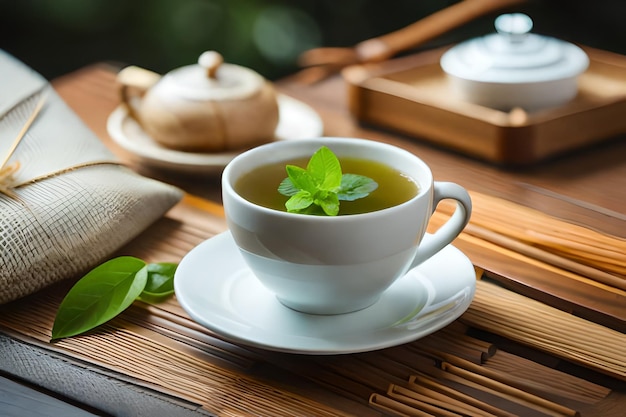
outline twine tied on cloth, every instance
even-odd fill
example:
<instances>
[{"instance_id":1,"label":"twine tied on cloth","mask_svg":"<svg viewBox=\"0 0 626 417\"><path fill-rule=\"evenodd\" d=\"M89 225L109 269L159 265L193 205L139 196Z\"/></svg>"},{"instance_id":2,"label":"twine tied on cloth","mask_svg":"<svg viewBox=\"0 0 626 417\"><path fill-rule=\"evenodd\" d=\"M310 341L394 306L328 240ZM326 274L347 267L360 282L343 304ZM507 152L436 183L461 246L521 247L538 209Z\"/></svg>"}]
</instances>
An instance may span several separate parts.
<instances>
[{"instance_id":1,"label":"twine tied on cloth","mask_svg":"<svg viewBox=\"0 0 626 417\"><path fill-rule=\"evenodd\" d=\"M40 99L23 127L20 131L10 148L0 166L0 193L1 193L11 198L18 199L17 195L12 190L16 187L14 175L19 169L20 165L19 161L15 161L13 164L6 166L9 160L30 127L36 118L45 103L46 95L42 95Z\"/></svg>"},{"instance_id":2,"label":"twine tied on cloth","mask_svg":"<svg viewBox=\"0 0 626 417\"><path fill-rule=\"evenodd\" d=\"M10 165L8 162L33 123L45 105L47 94L43 93L39 99L36 105L32 111L0 164L0 193L23 203L14 191L16 188L42 180L66 173L79 168L96 165L105 164L111 164L122 165L118 162L105 160L84 162L64 168L42 175L36 177L29 180L20 182L16 181L15 175L19 170L21 166L20 161L15 161Z\"/></svg>"},{"instance_id":3,"label":"twine tied on cloth","mask_svg":"<svg viewBox=\"0 0 626 417\"><path fill-rule=\"evenodd\" d=\"M19 170L20 164L18 160L12 164L7 166L0 166L0 194L3 194L11 198L18 199L17 195L13 192L13 188L15 188L14 174Z\"/></svg>"}]
</instances>

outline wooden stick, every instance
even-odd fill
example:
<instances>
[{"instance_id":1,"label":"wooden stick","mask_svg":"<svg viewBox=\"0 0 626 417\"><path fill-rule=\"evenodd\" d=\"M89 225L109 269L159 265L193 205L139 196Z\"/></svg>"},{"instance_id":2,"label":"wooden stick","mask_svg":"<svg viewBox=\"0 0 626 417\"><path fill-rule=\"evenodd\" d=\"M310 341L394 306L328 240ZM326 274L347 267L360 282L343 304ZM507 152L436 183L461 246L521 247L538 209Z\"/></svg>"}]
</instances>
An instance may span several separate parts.
<instances>
[{"instance_id":1,"label":"wooden stick","mask_svg":"<svg viewBox=\"0 0 626 417\"><path fill-rule=\"evenodd\" d=\"M472 346L484 353L484 360L494 356L497 351L496 345L490 342L484 341L468 335L469 327L457 320L440 330L438 333L446 334L449 337L462 339L465 344ZM483 275L484 271L480 270L477 273L477 280Z\"/></svg>"},{"instance_id":2,"label":"wooden stick","mask_svg":"<svg viewBox=\"0 0 626 417\"><path fill-rule=\"evenodd\" d=\"M425 411L430 412L439 416L455 416L460 415L464 416L469 415L479 417L477 416L493 417L493 415L484 413L482 410L467 405L459 401L449 398L442 399L435 396L426 395L422 392L415 391L396 385L391 384L386 394L392 398L402 402L408 405L414 404L420 407ZM427 403L431 407L426 406Z\"/></svg>"},{"instance_id":3,"label":"wooden stick","mask_svg":"<svg viewBox=\"0 0 626 417\"><path fill-rule=\"evenodd\" d=\"M463 403L485 411L490 414L500 417L513 417L516 415L501 409L448 386L444 384L439 380L430 377L424 374L414 374L409 379L409 387L417 392L424 387L428 388L462 402Z\"/></svg>"},{"instance_id":4,"label":"wooden stick","mask_svg":"<svg viewBox=\"0 0 626 417\"><path fill-rule=\"evenodd\" d=\"M203 353L207 354L245 369L251 368L255 363L250 354L246 355L241 355L233 351L237 350L234 346L232 350L223 347L228 347L227 343L221 340L193 330L187 327L156 316L138 314L136 309L132 308L124 312L124 319L137 325L155 332L174 340L178 340Z\"/></svg>"},{"instance_id":5,"label":"wooden stick","mask_svg":"<svg viewBox=\"0 0 626 417\"><path fill-rule=\"evenodd\" d=\"M465 414L457 408L456 411L430 398L416 394L409 396L404 395L398 391L401 389L392 384L387 391L388 396L404 404L417 409L437 416L446 417L457 417Z\"/></svg>"},{"instance_id":6,"label":"wooden stick","mask_svg":"<svg viewBox=\"0 0 626 417\"><path fill-rule=\"evenodd\" d=\"M556 395L561 395L556 388L549 385L526 380L515 373L501 373L487 367L475 364L462 358L444 354L442 356L444 360L442 367L449 366L454 366L458 368L494 382L518 391L521 391L540 398L546 392L553 393ZM579 383L578 388L580 391L580 382L587 382L583 380L578 380ZM514 355L509 355L510 360ZM545 376L545 371L541 374ZM466 376L467 379L472 379Z\"/></svg>"},{"instance_id":7,"label":"wooden stick","mask_svg":"<svg viewBox=\"0 0 626 417\"><path fill-rule=\"evenodd\" d=\"M370 396L369 403L374 407L388 414L401 417L434 417L432 414L419 410L387 397L386 396L374 393Z\"/></svg>"},{"instance_id":8,"label":"wooden stick","mask_svg":"<svg viewBox=\"0 0 626 417\"><path fill-rule=\"evenodd\" d=\"M531 265L559 276L567 280L571 280L583 283L600 288L604 291L615 294L619 298L626 296L626 292L618 288L611 286L602 283L587 277L555 266L520 253L466 233L462 233L458 238L463 243L474 247L483 249L500 254L505 257L521 264Z\"/></svg>"},{"instance_id":9,"label":"wooden stick","mask_svg":"<svg viewBox=\"0 0 626 417\"><path fill-rule=\"evenodd\" d=\"M481 364L484 360L483 351L472 346L469 346L461 342L461 337L458 342L450 338L439 335L435 336L431 335L418 340L420 341L414 345L415 348L427 354L436 358L441 358L441 353L452 354L463 358L476 364Z\"/></svg>"},{"instance_id":10,"label":"wooden stick","mask_svg":"<svg viewBox=\"0 0 626 417\"><path fill-rule=\"evenodd\" d=\"M579 417L580 413L569 408L516 388L481 375L469 371L446 362L442 362L442 369L446 371L474 382L480 385L511 396L516 397L545 409L554 411L558 416Z\"/></svg>"},{"instance_id":11,"label":"wooden stick","mask_svg":"<svg viewBox=\"0 0 626 417\"><path fill-rule=\"evenodd\" d=\"M626 291L626 280L604 271L546 251L523 243L519 241L473 224L468 224L465 229L465 232L503 247L544 262L590 278L607 285L609 285Z\"/></svg>"},{"instance_id":12,"label":"wooden stick","mask_svg":"<svg viewBox=\"0 0 626 417\"><path fill-rule=\"evenodd\" d=\"M611 389L567 373L499 349L498 354L491 357L480 369L495 372L497 376L492 378L527 391L536 393L541 392L550 392L556 396L563 398L568 398L586 404L594 404L604 399L611 393Z\"/></svg>"},{"instance_id":13,"label":"wooden stick","mask_svg":"<svg viewBox=\"0 0 626 417\"><path fill-rule=\"evenodd\" d=\"M528 246L550 253L607 273L615 275L623 281L626 281L626 265L624 261L624 254L626 250L626 240L618 237L605 234L560 220L533 209L505 200L475 192L471 192L474 208L469 226L481 228ZM438 213L450 215L452 211L452 205L444 202L438 206ZM471 227L466 229L466 233L472 233ZM517 219L513 223L510 219Z\"/></svg>"},{"instance_id":14,"label":"wooden stick","mask_svg":"<svg viewBox=\"0 0 626 417\"><path fill-rule=\"evenodd\" d=\"M407 391L410 393L405 393L406 396L412 396L412 393L419 394L435 401L439 404L448 405L456 406L458 410L464 410L465 415L489 417L499 417L499 415L490 413L481 408L480 408L459 400L453 397L437 391L414 383L409 383L406 388L397 387L396 389L403 391Z\"/></svg>"},{"instance_id":15,"label":"wooden stick","mask_svg":"<svg viewBox=\"0 0 626 417\"><path fill-rule=\"evenodd\" d=\"M626 381L626 335L624 334L551 307L488 282L477 281L477 290L473 301L468 309L461 317L461 321L473 327L480 328L551 354L580 364Z\"/></svg>"},{"instance_id":16,"label":"wooden stick","mask_svg":"<svg viewBox=\"0 0 626 417\"><path fill-rule=\"evenodd\" d=\"M441 370L441 374L437 375L438 378L445 379L455 384L460 384L483 393L489 396L495 396L507 401L514 405L527 409L524 415L546 415L554 417L563 417L563 414L558 413L555 411L544 407L534 402L512 394L506 391L501 391L466 378L457 374L443 370ZM529 414L532 409L533 414Z\"/></svg>"}]
</instances>

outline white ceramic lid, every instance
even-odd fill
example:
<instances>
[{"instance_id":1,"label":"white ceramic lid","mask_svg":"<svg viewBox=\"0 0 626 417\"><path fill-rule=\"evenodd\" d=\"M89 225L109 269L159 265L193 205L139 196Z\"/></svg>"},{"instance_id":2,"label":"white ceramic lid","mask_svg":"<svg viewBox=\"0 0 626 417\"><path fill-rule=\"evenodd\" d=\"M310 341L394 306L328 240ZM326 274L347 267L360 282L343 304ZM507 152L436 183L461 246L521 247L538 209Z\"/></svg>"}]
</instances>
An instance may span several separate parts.
<instances>
[{"instance_id":1,"label":"white ceramic lid","mask_svg":"<svg viewBox=\"0 0 626 417\"><path fill-rule=\"evenodd\" d=\"M450 49L441 57L441 66L445 72L458 78L487 83L531 83L558 80L574 77L585 71L590 61L585 52L575 45L550 37L529 33L533 25L532 20L526 14L514 13L499 16L495 21L496 33L469 40Z\"/></svg>"},{"instance_id":2,"label":"white ceramic lid","mask_svg":"<svg viewBox=\"0 0 626 417\"><path fill-rule=\"evenodd\" d=\"M160 93L170 95L189 100L241 100L253 95L260 90L265 81L261 75L248 68L233 64L223 63L223 58L218 52L208 51L199 56L198 64L185 66L171 71L162 78L158 86Z\"/></svg>"}]
</instances>

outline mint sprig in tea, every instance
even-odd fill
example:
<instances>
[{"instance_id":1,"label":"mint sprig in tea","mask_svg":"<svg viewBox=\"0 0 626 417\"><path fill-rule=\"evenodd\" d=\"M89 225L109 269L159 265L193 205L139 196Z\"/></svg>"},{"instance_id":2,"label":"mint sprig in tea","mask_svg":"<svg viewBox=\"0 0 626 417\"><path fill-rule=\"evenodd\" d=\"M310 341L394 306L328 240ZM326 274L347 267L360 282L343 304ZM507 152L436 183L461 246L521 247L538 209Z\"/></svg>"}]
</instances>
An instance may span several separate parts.
<instances>
[{"instance_id":1,"label":"mint sprig in tea","mask_svg":"<svg viewBox=\"0 0 626 417\"><path fill-rule=\"evenodd\" d=\"M283 195L290 197L284 205L288 212L307 214L317 214L321 209L325 215L336 216L339 211L340 200L353 201L365 197L378 188L378 184L371 178L356 174L343 174L339 160L329 148L323 146L315 152L307 164L306 169L290 164L286 165L286 171L288 175L279 185L278 192Z\"/></svg>"},{"instance_id":2,"label":"mint sprig in tea","mask_svg":"<svg viewBox=\"0 0 626 417\"><path fill-rule=\"evenodd\" d=\"M327 215L344 215L365 213L380 210L397 205L409 200L417 194L418 186L413 180L392 167L382 163L367 159L346 157L337 157L328 147L321 147L311 157L273 163L258 168L242 176L235 185L236 191L244 198L256 204L277 210L306 214Z\"/></svg>"}]
</instances>

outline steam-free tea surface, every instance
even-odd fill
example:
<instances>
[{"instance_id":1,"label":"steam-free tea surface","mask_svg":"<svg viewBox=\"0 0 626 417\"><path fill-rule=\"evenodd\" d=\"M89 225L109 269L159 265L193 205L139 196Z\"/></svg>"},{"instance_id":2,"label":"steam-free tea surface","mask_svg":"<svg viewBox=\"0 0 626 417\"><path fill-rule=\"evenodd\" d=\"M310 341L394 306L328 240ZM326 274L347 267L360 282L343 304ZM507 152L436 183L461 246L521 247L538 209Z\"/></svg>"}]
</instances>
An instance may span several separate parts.
<instances>
[{"instance_id":1,"label":"steam-free tea surface","mask_svg":"<svg viewBox=\"0 0 626 417\"><path fill-rule=\"evenodd\" d=\"M356 174L369 177L378 183L378 188L364 198L353 201L341 201L339 215L356 214L365 213L385 209L405 202L417 195L419 188L418 184L411 178L390 166L371 160L339 157L343 173ZM265 165L251 171L240 178L235 185L235 189L241 196L254 203L266 207L286 212L285 202L290 198L278 193L278 186L287 176L285 169L286 164L296 165L305 168L309 158L303 158Z\"/></svg>"}]
</instances>

